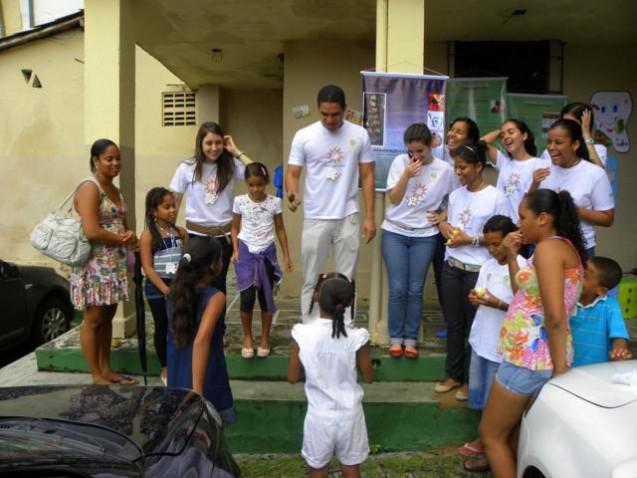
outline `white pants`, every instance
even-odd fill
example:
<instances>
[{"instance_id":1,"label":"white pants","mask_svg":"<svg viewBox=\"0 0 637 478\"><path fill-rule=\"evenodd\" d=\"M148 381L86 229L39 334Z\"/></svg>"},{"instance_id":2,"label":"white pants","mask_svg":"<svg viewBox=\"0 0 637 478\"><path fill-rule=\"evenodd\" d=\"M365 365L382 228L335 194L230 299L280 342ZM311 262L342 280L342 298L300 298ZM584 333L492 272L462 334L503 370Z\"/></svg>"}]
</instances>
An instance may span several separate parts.
<instances>
[{"instance_id":1,"label":"white pants","mask_svg":"<svg viewBox=\"0 0 637 478\"><path fill-rule=\"evenodd\" d=\"M364 414L361 406L361 410L350 417L345 417L341 415L325 415L308 412L305 418L303 439L302 456L311 468L319 469L327 465L334 454L341 464L352 466L360 464L365 461L369 453L368 438Z\"/></svg>"},{"instance_id":2,"label":"white pants","mask_svg":"<svg viewBox=\"0 0 637 478\"><path fill-rule=\"evenodd\" d=\"M315 304L311 315L308 313L315 286L320 273L333 272L325 270L330 250L333 246L334 264L334 272L341 273L351 279L355 277L360 241L360 232L359 213L354 213L341 220L309 219L304 220L302 235L302 253L304 269L304 282L301 300L303 322L307 322L319 316L318 304ZM348 307L345 316L346 322L349 322L351 312Z\"/></svg>"}]
</instances>

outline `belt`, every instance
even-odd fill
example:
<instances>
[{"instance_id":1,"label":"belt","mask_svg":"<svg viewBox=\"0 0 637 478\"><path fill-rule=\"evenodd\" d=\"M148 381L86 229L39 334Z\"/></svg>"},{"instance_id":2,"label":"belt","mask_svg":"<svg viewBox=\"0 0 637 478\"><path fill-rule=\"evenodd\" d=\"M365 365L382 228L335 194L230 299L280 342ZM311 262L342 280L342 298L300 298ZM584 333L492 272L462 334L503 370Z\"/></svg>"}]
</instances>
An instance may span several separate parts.
<instances>
[{"instance_id":1,"label":"belt","mask_svg":"<svg viewBox=\"0 0 637 478\"><path fill-rule=\"evenodd\" d=\"M187 229L197 233L212 237L222 236L226 236L231 230L231 222L225 225L219 226L204 226L193 223L186 221L186 227Z\"/></svg>"},{"instance_id":2,"label":"belt","mask_svg":"<svg viewBox=\"0 0 637 478\"><path fill-rule=\"evenodd\" d=\"M462 262L456 259L449 257L446 262L452 267L468 272L479 272L481 268L481 265L467 264Z\"/></svg>"},{"instance_id":3,"label":"belt","mask_svg":"<svg viewBox=\"0 0 637 478\"><path fill-rule=\"evenodd\" d=\"M386 221L392 225L401 229L412 232L418 231L422 231L430 229L435 226L434 225L428 226L430 227L415 228L396 221L390 220L392 219L385 218Z\"/></svg>"}]
</instances>

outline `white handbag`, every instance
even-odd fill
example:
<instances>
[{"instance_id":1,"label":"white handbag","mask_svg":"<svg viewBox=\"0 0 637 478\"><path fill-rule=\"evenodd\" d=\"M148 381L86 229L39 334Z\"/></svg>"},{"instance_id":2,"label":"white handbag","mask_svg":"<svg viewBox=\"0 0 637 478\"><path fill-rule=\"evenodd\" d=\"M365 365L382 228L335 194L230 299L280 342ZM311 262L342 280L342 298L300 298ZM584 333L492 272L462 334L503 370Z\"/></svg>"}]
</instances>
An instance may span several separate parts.
<instances>
[{"instance_id":1,"label":"white handbag","mask_svg":"<svg viewBox=\"0 0 637 478\"><path fill-rule=\"evenodd\" d=\"M102 193L102 189L95 179L89 177L81 181L75 189L65 198L61 204L33 229L30 238L32 246L45 255L57 261L70 266L82 266L87 262L91 251L91 245L83 230L80 218L73 215L73 201L65 212L64 208L73 197L78 188L86 181L94 182Z\"/></svg>"}]
</instances>

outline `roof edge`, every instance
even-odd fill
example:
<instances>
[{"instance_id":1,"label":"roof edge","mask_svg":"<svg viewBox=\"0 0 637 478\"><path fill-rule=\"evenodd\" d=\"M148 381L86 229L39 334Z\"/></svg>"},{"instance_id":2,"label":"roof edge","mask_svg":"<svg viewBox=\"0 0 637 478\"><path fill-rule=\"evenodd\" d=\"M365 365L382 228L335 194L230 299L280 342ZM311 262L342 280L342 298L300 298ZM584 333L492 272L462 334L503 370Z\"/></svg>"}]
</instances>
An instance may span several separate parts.
<instances>
[{"instance_id":1,"label":"roof edge","mask_svg":"<svg viewBox=\"0 0 637 478\"><path fill-rule=\"evenodd\" d=\"M0 51L22 45L66 31L76 28L84 28L84 10L79 11L79 12L59 18L51 22L46 23L29 30L18 32L8 36L0 38Z\"/></svg>"}]
</instances>

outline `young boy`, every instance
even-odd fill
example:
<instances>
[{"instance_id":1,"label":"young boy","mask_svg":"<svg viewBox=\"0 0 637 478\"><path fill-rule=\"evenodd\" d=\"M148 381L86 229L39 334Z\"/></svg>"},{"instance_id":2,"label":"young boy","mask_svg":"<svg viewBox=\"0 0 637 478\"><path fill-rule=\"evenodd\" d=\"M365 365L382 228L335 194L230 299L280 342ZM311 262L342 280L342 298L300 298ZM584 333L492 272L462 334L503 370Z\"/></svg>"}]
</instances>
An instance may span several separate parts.
<instances>
[{"instance_id":1,"label":"young boy","mask_svg":"<svg viewBox=\"0 0 637 478\"><path fill-rule=\"evenodd\" d=\"M607 295L609 290L617 286L621 280L622 274L620 266L612 259L597 256L588 260L585 270L582 293L577 308L577 313L570 318L570 323L573 340L574 354L573 367L613 360L624 360L632 357L627 342L629 338L618 301L613 297Z\"/></svg>"}]
</instances>

